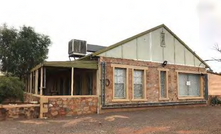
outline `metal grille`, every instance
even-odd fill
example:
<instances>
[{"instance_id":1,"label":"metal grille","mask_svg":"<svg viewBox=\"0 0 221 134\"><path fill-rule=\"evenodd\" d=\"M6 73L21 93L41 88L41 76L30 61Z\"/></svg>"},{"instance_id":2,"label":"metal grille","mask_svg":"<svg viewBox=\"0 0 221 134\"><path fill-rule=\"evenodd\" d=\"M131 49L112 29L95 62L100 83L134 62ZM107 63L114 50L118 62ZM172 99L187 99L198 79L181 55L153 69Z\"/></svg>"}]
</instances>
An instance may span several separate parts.
<instances>
[{"instance_id":1,"label":"metal grille","mask_svg":"<svg viewBox=\"0 0 221 134\"><path fill-rule=\"evenodd\" d=\"M160 41L161 45L160 43L161 47L166 47L165 38L165 33L162 31L160 35L160 39L161 43Z\"/></svg>"},{"instance_id":2,"label":"metal grille","mask_svg":"<svg viewBox=\"0 0 221 134\"><path fill-rule=\"evenodd\" d=\"M123 99L126 98L126 92L125 88L126 78L126 69L116 68L115 69L114 73L115 89L114 88L115 92L114 97L117 98Z\"/></svg>"},{"instance_id":3,"label":"metal grille","mask_svg":"<svg viewBox=\"0 0 221 134\"><path fill-rule=\"evenodd\" d=\"M196 74L179 74L179 96L200 96L200 75Z\"/></svg>"},{"instance_id":4,"label":"metal grille","mask_svg":"<svg viewBox=\"0 0 221 134\"><path fill-rule=\"evenodd\" d=\"M139 70L134 70L133 78L134 84L134 98L136 99L143 98L143 71Z\"/></svg>"}]
</instances>

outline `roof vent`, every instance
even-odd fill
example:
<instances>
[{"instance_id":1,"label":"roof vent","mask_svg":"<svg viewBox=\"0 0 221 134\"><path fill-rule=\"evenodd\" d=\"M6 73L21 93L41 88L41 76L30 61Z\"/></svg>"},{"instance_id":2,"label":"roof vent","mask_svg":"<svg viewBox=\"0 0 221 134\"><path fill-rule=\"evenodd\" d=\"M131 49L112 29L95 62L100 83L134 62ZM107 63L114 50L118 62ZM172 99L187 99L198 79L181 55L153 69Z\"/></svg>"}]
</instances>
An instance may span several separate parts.
<instances>
[{"instance_id":1,"label":"roof vent","mask_svg":"<svg viewBox=\"0 0 221 134\"><path fill-rule=\"evenodd\" d=\"M83 40L73 39L70 41L69 42L68 47L68 51L69 57L82 57L86 55L87 49L87 42Z\"/></svg>"},{"instance_id":2,"label":"roof vent","mask_svg":"<svg viewBox=\"0 0 221 134\"><path fill-rule=\"evenodd\" d=\"M166 47L165 38L165 33L163 31L163 29L160 35L160 41L161 45L160 43L161 47Z\"/></svg>"}]
</instances>

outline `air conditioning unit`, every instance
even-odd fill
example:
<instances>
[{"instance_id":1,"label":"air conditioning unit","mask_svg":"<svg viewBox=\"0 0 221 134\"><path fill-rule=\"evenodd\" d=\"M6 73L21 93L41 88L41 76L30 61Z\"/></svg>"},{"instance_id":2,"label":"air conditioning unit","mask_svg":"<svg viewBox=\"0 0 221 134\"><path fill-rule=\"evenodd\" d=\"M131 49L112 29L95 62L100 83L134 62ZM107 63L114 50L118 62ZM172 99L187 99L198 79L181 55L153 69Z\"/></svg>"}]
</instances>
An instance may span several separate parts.
<instances>
[{"instance_id":1,"label":"air conditioning unit","mask_svg":"<svg viewBox=\"0 0 221 134\"><path fill-rule=\"evenodd\" d=\"M72 39L73 40L69 41L68 47L68 51L69 57L82 57L86 55L87 49L87 42L82 40Z\"/></svg>"}]
</instances>

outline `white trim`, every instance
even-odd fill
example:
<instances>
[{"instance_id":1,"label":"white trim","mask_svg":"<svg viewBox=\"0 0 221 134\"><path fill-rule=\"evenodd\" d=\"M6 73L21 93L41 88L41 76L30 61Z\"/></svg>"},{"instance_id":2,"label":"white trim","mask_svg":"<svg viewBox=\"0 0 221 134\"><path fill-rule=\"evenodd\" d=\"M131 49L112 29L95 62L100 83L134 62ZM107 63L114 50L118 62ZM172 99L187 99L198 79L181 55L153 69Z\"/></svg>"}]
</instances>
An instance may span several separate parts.
<instances>
[{"instance_id":1,"label":"white trim","mask_svg":"<svg viewBox=\"0 0 221 134\"><path fill-rule=\"evenodd\" d=\"M122 101L122 100L124 101L127 100L125 101L129 100L129 97L128 94L129 96L128 91L128 80L129 74L128 76L129 71L128 67L123 65L113 64L111 64L111 67L113 67L113 79L112 77L113 81L113 96L112 101L116 100L117 101ZM125 74L126 72L125 79L125 87L126 85L125 90L125 98L116 98L115 95L115 78L114 73L116 68L126 69L125 70Z\"/></svg>"},{"instance_id":2,"label":"white trim","mask_svg":"<svg viewBox=\"0 0 221 134\"><path fill-rule=\"evenodd\" d=\"M148 69L136 68L132 68L132 76L131 74L132 78L131 77L132 81L132 99L130 100L135 101L147 101L147 100L146 96L147 98L146 93L146 76L147 78L146 71ZM143 73L143 77L142 75L143 84L142 82L143 86L142 84L143 88L143 98L134 98L134 71L137 70L144 72Z\"/></svg>"},{"instance_id":3,"label":"white trim","mask_svg":"<svg viewBox=\"0 0 221 134\"><path fill-rule=\"evenodd\" d=\"M150 52L149 51L150 57L150 61L152 61L152 33L150 31L149 36L149 50Z\"/></svg>"},{"instance_id":4,"label":"white trim","mask_svg":"<svg viewBox=\"0 0 221 134\"><path fill-rule=\"evenodd\" d=\"M136 38L136 59L138 59L138 40L137 42L138 38Z\"/></svg>"}]
</instances>

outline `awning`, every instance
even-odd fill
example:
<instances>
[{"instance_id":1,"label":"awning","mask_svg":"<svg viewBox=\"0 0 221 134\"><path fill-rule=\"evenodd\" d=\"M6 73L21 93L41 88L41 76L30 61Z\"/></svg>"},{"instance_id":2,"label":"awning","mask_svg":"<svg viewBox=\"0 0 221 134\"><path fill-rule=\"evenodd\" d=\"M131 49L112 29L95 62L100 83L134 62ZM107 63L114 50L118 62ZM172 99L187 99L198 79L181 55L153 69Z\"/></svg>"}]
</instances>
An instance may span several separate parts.
<instances>
[{"instance_id":1,"label":"awning","mask_svg":"<svg viewBox=\"0 0 221 134\"><path fill-rule=\"evenodd\" d=\"M47 61L45 62L44 62L36 66L32 69L31 68L31 72L36 70L43 66L48 67L72 67L76 68L91 69L98 69L98 62L96 61Z\"/></svg>"}]
</instances>

